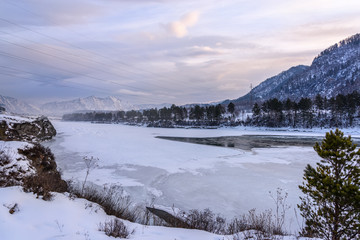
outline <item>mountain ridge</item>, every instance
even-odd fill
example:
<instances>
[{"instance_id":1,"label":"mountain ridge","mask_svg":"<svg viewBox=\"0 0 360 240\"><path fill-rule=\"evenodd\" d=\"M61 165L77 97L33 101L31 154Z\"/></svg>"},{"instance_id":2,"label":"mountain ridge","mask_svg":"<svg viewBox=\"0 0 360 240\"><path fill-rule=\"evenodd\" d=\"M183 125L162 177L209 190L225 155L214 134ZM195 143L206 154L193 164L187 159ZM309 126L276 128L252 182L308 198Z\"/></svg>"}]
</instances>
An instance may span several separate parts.
<instances>
[{"instance_id":1,"label":"mountain ridge","mask_svg":"<svg viewBox=\"0 0 360 240\"><path fill-rule=\"evenodd\" d=\"M51 102L43 104L40 108L44 114L61 115L78 111L116 111L125 110L123 111L131 110L135 108L135 106L127 102L125 102L118 97L112 96L104 97L104 98L93 96L82 98L78 98L73 100L63 101L59 101Z\"/></svg>"},{"instance_id":2,"label":"mountain ridge","mask_svg":"<svg viewBox=\"0 0 360 240\"><path fill-rule=\"evenodd\" d=\"M248 93L241 97L231 100L225 100L222 104L227 104L233 102L241 108L250 108L253 102L261 102L273 98L277 98L281 100L288 98L294 100L298 100L303 97L314 98L318 94L323 96L332 97L338 94L347 94L352 92L353 90L360 89L360 34L356 34L327 48L314 58L310 66L299 65L282 72L277 75L267 79L262 82Z\"/></svg>"},{"instance_id":3,"label":"mountain ridge","mask_svg":"<svg viewBox=\"0 0 360 240\"><path fill-rule=\"evenodd\" d=\"M40 114L40 109L37 107L31 104L29 104L24 101L19 100L15 98L7 96L4 96L0 95L0 105L4 105L3 106L8 112L12 112L20 114Z\"/></svg>"}]
</instances>

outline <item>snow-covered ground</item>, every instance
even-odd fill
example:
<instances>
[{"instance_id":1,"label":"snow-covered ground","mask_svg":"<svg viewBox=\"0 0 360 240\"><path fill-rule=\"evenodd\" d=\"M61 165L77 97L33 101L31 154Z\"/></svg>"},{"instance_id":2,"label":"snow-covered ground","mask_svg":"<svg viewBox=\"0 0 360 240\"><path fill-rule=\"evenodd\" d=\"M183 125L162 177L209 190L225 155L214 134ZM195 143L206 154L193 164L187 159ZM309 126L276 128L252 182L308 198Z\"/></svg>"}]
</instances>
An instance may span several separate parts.
<instances>
[{"instance_id":1,"label":"snow-covered ground","mask_svg":"<svg viewBox=\"0 0 360 240\"><path fill-rule=\"evenodd\" d=\"M302 181L303 170L308 163L313 165L320 159L311 147L285 147L254 149L247 151L239 149L218 147L171 141L155 138L157 136L199 137L234 136L246 134L253 134L317 136L323 136L327 129L303 132L291 131L269 131L262 129L226 128L213 130L205 129L167 129L138 127L110 124L97 124L53 121L58 134L55 140L47 143L53 151L56 157L58 165L62 170L65 179L74 179L82 181L85 175L83 156L93 156L99 158L99 167L90 172L89 181L99 185L108 184L115 184L122 185L136 203L148 203L154 201L155 204L167 207L174 206L184 210L209 208L215 212L219 213L228 218L244 213L253 208L261 210L274 208L274 203L270 196L269 191L275 192L278 187L289 193L288 203L293 207L289 211L288 230L295 231L299 226L293 214L300 192L297 187ZM355 136L360 136L355 128L351 133Z\"/></svg>"},{"instance_id":2,"label":"snow-covered ground","mask_svg":"<svg viewBox=\"0 0 360 240\"><path fill-rule=\"evenodd\" d=\"M63 194L55 193L52 201L45 201L38 198L32 193L24 193L20 187L9 187L7 188L0 188L0 238L3 240L20 240L18 239L45 240L67 239L76 240L100 240L115 239L106 236L104 232L99 231L99 225L114 218L105 214L104 212L97 204L91 203L83 199L70 199L67 195ZM155 226L145 226L125 221L123 222L131 234L129 238L135 240L170 240L174 239L179 240L234 240L233 236L222 236L203 231L186 229L161 227ZM285 236L282 240L294 240L298 238L293 236ZM10 209L16 210L10 215Z\"/></svg>"},{"instance_id":3,"label":"snow-covered ground","mask_svg":"<svg viewBox=\"0 0 360 240\"><path fill-rule=\"evenodd\" d=\"M30 143L15 141L0 141L0 155L8 157L8 163L0 162L0 172L2 175L0 178L10 176L20 178L20 179L31 174L35 173L35 169L30 164L26 157L18 153L18 149L23 149L32 145Z\"/></svg>"},{"instance_id":4,"label":"snow-covered ground","mask_svg":"<svg viewBox=\"0 0 360 240\"><path fill-rule=\"evenodd\" d=\"M45 201L38 199L31 193L25 193L18 187L13 187L9 188L0 188L0 239L5 240L34 239L42 240L53 239L89 240L94 239L98 240L105 239L111 239L103 233L99 231L99 224L112 219L113 217L106 215L100 207L83 199L76 199L72 200L64 194L55 194L53 201ZM168 228L164 227L146 226L123 221L128 228L130 232L134 231L130 238L136 240L166 240L170 239L189 240L220 240L225 236L220 236L203 231ZM17 203L16 212L12 214L8 212Z\"/></svg>"}]
</instances>

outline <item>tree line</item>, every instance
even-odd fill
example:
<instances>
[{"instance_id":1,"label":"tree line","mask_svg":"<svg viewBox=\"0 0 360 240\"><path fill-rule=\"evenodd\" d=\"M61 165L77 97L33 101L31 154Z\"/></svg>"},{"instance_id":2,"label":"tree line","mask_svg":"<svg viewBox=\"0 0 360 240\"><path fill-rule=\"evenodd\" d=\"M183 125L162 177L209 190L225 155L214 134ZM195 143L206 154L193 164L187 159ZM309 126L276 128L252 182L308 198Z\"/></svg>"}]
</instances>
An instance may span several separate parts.
<instances>
[{"instance_id":1,"label":"tree line","mask_svg":"<svg viewBox=\"0 0 360 240\"><path fill-rule=\"evenodd\" d=\"M338 94L337 96L329 98L318 95L313 100L309 98L301 98L298 102L288 99L284 101L281 101L276 98L269 99L261 104L255 103L252 110L252 118L247 120L246 125L273 127L291 127L295 128L299 127L303 128L322 127L352 127L359 123L360 103L360 94L356 91L346 95Z\"/></svg>"},{"instance_id":2,"label":"tree line","mask_svg":"<svg viewBox=\"0 0 360 240\"><path fill-rule=\"evenodd\" d=\"M174 104L170 107L164 107L159 109L155 108L143 110L117 111L113 112L95 112L97 111L82 113L76 113L66 114L63 116L63 120L68 121L84 121L99 122L118 123L141 124L145 124L151 127L173 127L174 125L189 126L218 126L234 119L235 106L233 103L229 103L226 108L222 104L204 106L196 105L187 108L174 105Z\"/></svg>"},{"instance_id":3,"label":"tree line","mask_svg":"<svg viewBox=\"0 0 360 240\"><path fill-rule=\"evenodd\" d=\"M263 102L257 102L253 105L252 112L247 114L239 112L236 108L235 104L231 102L227 105L194 105L190 107L177 106L173 104L171 107L155 108L143 110L118 111L108 112L92 112L65 114L62 120L69 121L84 121L114 123L125 123L134 125L139 124L151 127L202 126L240 126L238 125L251 126L305 128L322 127L351 127L359 125L360 121L360 94L356 91L346 95L340 94L330 98L318 94L314 99L306 98L302 98L298 101L287 99L283 101L276 98L269 99Z\"/></svg>"}]
</instances>

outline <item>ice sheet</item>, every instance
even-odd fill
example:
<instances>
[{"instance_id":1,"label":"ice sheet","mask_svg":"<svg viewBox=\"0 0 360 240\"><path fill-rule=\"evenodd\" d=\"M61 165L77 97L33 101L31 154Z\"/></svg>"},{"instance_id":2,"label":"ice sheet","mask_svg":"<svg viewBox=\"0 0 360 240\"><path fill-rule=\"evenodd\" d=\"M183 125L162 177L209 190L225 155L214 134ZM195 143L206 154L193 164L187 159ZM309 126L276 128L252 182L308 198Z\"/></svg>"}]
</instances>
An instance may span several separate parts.
<instances>
[{"instance_id":1,"label":"ice sheet","mask_svg":"<svg viewBox=\"0 0 360 240\"><path fill-rule=\"evenodd\" d=\"M154 198L156 203L167 207L174 206L184 210L195 209L203 209L207 207L229 218L255 208L262 210L275 207L273 201L269 195L269 191L275 192L277 187L281 187L289 193L288 203L292 206L291 213L296 206L300 192L297 187L302 181L303 170L308 163L313 165L320 159L311 147L285 147L254 149L247 151L239 149L219 147L171 141L155 138L159 136L200 137L233 136L247 134L263 134L279 135L279 131L269 131L254 129L233 128L223 129L168 129L137 127L114 124L99 124L68 122L59 122L53 122L59 134L53 141L48 143L56 155L58 164L63 170L65 178L74 178L82 181L85 176L84 164L82 160L82 156L92 156L100 158L99 167L90 172L89 181L100 185L106 183L122 184L127 192L132 196L135 202L149 202ZM323 132L280 132L284 135L321 136ZM290 213L292 221L296 220Z\"/></svg>"}]
</instances>

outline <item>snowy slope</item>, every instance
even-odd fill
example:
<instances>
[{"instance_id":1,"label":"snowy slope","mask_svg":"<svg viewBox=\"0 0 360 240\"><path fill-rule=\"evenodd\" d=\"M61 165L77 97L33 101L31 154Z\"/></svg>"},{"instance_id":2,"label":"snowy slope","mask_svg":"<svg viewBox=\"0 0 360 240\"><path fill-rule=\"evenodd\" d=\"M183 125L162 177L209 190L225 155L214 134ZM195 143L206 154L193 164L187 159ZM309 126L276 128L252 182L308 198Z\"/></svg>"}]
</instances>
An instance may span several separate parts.
<instances>
[{"instance_id":1,"label":"snowy slope","mask_svg":"<svg viewBox=\"0 0 360 240\"><path fill-rule=\"evenodd\" d=\"M99 224L114 218L105 214L103 210L96 204L91 203L83 199L76 199L72 200L65 194L55 194L53 201L44 201L29 193L25 193L18 187L12 187L8 188L0 188L0 231L2 240L17 240L21 239L38 240L54 240L58 239L85 240L95 239L102 240L115 239L108 237L102 232L98 230ZM135 240L232 240L234 236L223 236L210 233L204 231L153 226L144 226L126 221L122 221L132 233L129 238ZM286 236L280 239L287 240L294 240L298 238L291 236ZM8 211L17 203L16 211L11 215ZM299 238L304 240L306 238Z\"/></svg>"},{"instance_id":2,"label":"snowy slope","mask_svg":"<svg viewBox=\"0 0 360 240\"><path fill-rule=\"evenodd\" d=\"M78 111L91 111L95 110L102 111L117 111L122 110L127 111L135 108L134 106L128 103L123 101L117 97L109 96L111 97L101 98L93 96L84 98L80 98L73 100L67 101L53 102L47 103L41 106L41 110L45 115L61 116L66 113L70 113Z\"/></svg>"},{"instance_id":3,"label":"snowy slope","mask_svg":"<svg viewBox=\"0 0 360 240\"><path fill-rule=\"evenodd\" d=\"M23 101L10 97L0 95L0 105L4 106L7 112L9 112L21 114L38 114L40 113L40 109Z\"/></svg>"}]
</instances>

